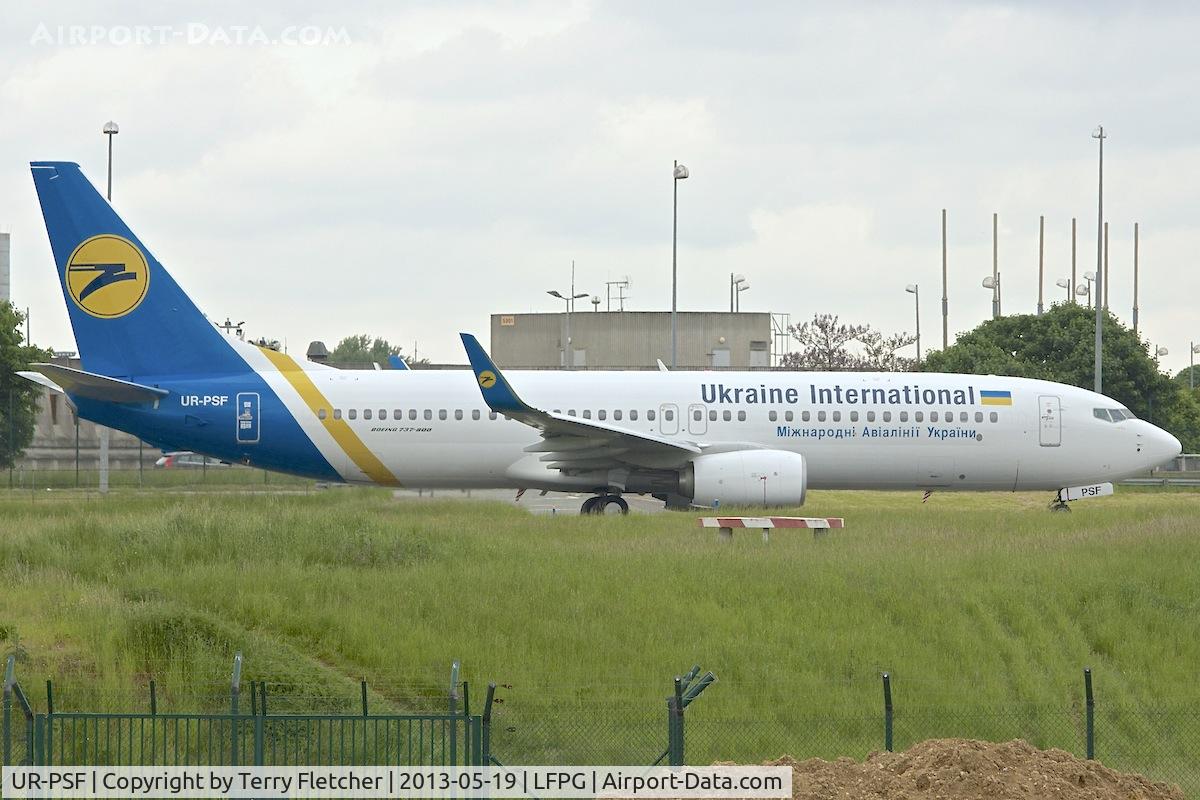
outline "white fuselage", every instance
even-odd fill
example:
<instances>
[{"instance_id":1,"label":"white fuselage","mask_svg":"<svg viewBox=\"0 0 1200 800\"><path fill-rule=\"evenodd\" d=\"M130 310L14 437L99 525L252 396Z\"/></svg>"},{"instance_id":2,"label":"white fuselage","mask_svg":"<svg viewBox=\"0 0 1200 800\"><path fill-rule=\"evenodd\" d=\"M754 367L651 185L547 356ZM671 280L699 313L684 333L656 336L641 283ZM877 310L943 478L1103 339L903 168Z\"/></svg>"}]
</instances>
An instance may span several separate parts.
<instances>
[{"instance_id":1,"label":"white fuselage","mask_svg":"<svg viewBox=\"0 0 1200 800\"><path fill-rule=\"evenodd\" d=\"M1140 473L1178 454L1178 440L1152 425L1132 418L1116 422L1097 418L1094 409L1120 409L1120 403L1093 392L1046 381L985 376L910 373L512 371L505 374L531 406L706 446L736 443L803 454L811 488L999 490L1048 489L1110 481ZM524 449L540 441L539 430L488 412L471 371L352 371L313 369L304 369L326 401L403 486L415 487L594 489L592 477L562 475ZM373 482L335 442L325 440L315 414L293 397L293 413L339 473L350 482ZM293 395L284 377L258 365L261 374L283 399ZM1010 395L983 402L981 391Z\"/></svg>"}]
</instances>

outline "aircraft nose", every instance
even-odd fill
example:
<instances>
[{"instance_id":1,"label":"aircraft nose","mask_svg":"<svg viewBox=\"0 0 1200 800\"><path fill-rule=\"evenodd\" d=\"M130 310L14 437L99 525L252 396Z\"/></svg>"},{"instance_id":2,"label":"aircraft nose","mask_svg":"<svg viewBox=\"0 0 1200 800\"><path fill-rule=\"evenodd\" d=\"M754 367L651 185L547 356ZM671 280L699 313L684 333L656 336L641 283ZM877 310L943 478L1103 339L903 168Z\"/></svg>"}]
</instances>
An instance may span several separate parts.
<instances>
[{"instance_id":1,"label":"aircraft nose","mask_svg":"<svg viewBox=\"0 0 1200 800\"><path fill-rule=\"evenodd\" d=\"M1148 443L1146 454L1152 466L1158 466L1172 460L1182 453L1182 445L1176 437L1168 432L1152 425L1147 439Z\"/></svg>"}]
</instances>

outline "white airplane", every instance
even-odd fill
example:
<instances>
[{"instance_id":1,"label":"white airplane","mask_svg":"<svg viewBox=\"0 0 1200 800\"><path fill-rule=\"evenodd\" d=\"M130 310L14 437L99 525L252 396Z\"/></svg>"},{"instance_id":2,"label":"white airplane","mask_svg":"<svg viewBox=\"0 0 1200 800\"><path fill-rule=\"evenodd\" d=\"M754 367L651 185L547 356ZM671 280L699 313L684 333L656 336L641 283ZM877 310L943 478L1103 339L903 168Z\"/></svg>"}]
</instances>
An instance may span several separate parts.
<instances>
[{"instance_id":1,"label":"white airplane","mask_svg":"<svg viewBox=\"0 0 1200 800\"><path fill-rule=\"evenodd\" d=\"M1112 481L1145 472L1180 453L1179 441L1101 394L1051 382L1006 377L920 373L682 372L501 372L473 336L462 334L472 371L341 371L223 336L71 162L34 162L32 170L84 370L42 363L22 375L69 397L83 418L130 433L166 450L190 450L224 460L325 480L425 488L498 488L589 493L581 512L628 511L623 493L651 494L673 506L787 506L803 504L808 489L1059 490L1056 503L1099 493Z\"/></svg>"}]
</instances>

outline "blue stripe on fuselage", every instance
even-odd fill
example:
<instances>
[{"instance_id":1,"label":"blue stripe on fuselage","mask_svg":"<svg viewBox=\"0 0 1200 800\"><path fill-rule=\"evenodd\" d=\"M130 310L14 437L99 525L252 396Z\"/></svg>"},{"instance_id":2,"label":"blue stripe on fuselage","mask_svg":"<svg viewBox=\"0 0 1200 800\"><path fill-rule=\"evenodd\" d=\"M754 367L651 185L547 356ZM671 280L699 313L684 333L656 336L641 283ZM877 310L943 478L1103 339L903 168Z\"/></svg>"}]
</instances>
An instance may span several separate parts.
<instances>
[{"instance_id":1,"label":"blue stripe on fuselage","mask_svg":"<svg viewBox=\"0 0 1200 800\"><path fill-rule=\"evenodd\" d=\"M160 447L198 452L224 460L316 479L339 482L344 480L305 433L284 404L258 373L248 372L237 375L180 378L167 376L137 378L138 382L167 389L170 393L155 408L151 405L113 404L72 396L82 418L129 433ZM237 442L237 410L235 404L238 393L257 393L259 397L258 443L244 444Z\"/></svg>"}]
</instances>

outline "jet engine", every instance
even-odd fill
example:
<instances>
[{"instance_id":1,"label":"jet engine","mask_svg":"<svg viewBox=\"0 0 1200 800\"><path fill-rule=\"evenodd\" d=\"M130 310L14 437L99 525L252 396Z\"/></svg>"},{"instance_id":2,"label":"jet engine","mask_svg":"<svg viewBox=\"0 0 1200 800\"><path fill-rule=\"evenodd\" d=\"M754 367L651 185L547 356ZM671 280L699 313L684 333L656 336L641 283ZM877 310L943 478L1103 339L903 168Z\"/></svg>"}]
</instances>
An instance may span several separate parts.
<instances>
[{"instance_id":1,"label":"jet engine","mask_svg":"<svg viewBox=\"0 0 1200 800\"><path fill-rule=\"evenodd\" d=\"M805 499L807 484L806 464L803 455L781 450L745 450L702 455L694 459L680 475L680 493L701 506L728 505L748 505L767 506L802 505Z\"/></svg>"}]
</instances>

